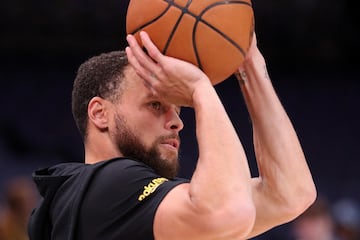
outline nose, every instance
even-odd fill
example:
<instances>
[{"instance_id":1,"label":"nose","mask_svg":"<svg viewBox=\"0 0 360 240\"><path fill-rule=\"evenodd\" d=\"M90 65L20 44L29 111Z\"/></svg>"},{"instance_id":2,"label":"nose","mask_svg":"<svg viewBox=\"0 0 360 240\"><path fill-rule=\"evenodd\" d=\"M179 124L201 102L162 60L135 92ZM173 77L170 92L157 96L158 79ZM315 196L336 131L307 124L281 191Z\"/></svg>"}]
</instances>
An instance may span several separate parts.
<instances>
[{"instance_id":1,"label":"nose","mask_svg":"<svg viewBox=\"0 0 360 240\"><path fill-rule=\"evenodd\" d=\"M183 129L184 125L183 122L180 117L178 111L177 111L175 106L170 108L169 108L167 113L166 116L166 129L173 130L177 131L175 132L179 132Z\"/></svg>"}]
</instances>

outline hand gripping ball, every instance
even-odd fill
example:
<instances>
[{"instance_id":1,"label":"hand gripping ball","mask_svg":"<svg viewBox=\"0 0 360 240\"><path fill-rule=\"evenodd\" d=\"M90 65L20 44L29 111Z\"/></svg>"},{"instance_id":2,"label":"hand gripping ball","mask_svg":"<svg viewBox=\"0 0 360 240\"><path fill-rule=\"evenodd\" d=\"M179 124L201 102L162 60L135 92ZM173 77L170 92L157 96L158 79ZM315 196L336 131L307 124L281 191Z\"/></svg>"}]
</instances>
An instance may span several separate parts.
<instances>
[{"instance_id":1,"label":"hand gripping ball","mask_svg":"<svg viewBox=\"0 0 360 240\"><path fill-rule=\"evenodd\" d=\"M126 22L126 29L127 33L132 34L139 40L139 32L143 30L147 32L156 46L158 47L163 54L181 59L197 65L201 69L207 74L213 85L217 84L223 81L233 74L243 61L248 50L253 36L254 26L254 18L251 0L135 0L130 0L127 11Z\"/></svg>"}]
</instances>

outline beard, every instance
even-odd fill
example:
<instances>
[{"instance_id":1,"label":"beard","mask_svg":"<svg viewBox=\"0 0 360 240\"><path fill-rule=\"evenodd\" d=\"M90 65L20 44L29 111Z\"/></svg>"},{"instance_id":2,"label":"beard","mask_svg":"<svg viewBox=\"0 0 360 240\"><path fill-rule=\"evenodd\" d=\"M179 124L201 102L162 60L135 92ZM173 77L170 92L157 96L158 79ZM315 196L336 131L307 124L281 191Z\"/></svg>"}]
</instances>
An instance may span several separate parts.
<instances>
[{"instance_id":1,"label":"beard","mask_svg":"<svg viewBox=\"0 0 360 240\"><path fill-rule=\"evenodd\" d=\"M115 139L118 149L122 152L123 156L129 158L142 162L152 168L155 172L161 176L169 179L173 179L178 173L179 165L178 154L172 154L166 157L162 157L160 151L158 147L163 141L170 138L174 138L179 139L178 135L174 134L158 137L153 143L150 147L146 147L139 135L138 135L133 131L131 131L124 118L116 113L115 118L116 130L115 135Z\"/></svg>"}]
</instances>

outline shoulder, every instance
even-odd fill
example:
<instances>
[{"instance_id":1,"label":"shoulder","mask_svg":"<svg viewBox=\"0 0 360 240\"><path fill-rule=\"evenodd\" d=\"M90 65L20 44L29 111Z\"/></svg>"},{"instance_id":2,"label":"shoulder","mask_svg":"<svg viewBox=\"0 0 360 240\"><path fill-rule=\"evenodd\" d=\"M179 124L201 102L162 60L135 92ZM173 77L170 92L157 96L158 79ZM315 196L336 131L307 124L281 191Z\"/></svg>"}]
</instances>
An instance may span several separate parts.
<instances>
[{"instance_id":1,"label":"shoulder","mask_svg":"<svg viewBox=\"0 0 360 240\"><path fill-rule=\"evenodd\" d=\"M99 180L103 181L124 180L131 178L139 177L141 178L145 178L149 176L157 176L154 170L145 164L139 161L131 159L125 158L116 158L93 165L92 168L95 168L96 175L95 177Z\"/></svg>"},{"instance_id":2,"label":"shoulder","mask_svg":"<svg viewBox=\"0 0 360 240\"><path fill-rule=\"evenodd\" d=\"M161 176L155 172L152 168L141 162L136 160L124 158L119 158L117 159L113 159L100 164L99 166L93 166L98 169L96 170L91 184L92 192L102 193L106 193L106 191L113 196L119 194L122 196L129 194L140 193L139 200L155 191L160 192L166 189L166 193L173 187L188 180L178 178L174 179L168 179ZM119 188L124 188L122 191L118 191Z\"/></svg>"},{"instance_id":3,"label":"shoulder","mask_svg":"<svg viewBox=\"0 0 360 240\"><path fill-rule=\"evenodd\" d=\"M164 178L156 173L148 166L140 162L129 159L116 159L94 166L96 170L81 204L79 231L84 240L91 236L102 236L103 239L107 238L104 233L109 234L106 229L113 229L111 235L118 239L128 239L130 235L132 239L151 239L150 236L153 236L153 221L156 210L158 206L169 191L187 180L177 179L172 180Z\"/></svg>"}]
</instances>

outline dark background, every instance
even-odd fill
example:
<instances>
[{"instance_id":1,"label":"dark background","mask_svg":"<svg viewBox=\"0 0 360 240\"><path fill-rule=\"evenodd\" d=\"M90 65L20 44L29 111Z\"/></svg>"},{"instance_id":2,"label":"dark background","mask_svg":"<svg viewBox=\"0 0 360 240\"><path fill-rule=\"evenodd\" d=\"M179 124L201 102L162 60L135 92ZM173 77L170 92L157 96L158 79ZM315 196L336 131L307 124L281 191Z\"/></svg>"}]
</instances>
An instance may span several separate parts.
<instances>
[{"instance_id":1,"label":"dark background","mask_svg":"<svg viewBox=\"0 0 360 240\"><path fill-rule=\"evenodd\" d=\"M121 49L125 46L125 19L128 0L79 0L45 1L6 0L1 2L0 13L0 84L0 195L8 179L18 175L30 176L33 170L60 162L82 161L83 154L82 143L71 115L71 89L78 65L91 56L104 52ZM358 39L359 27L356 23L356 2L347 0L337 1L333 0L253 1L256 20L256 29L259 47L267 60L269 73L276 89L297 130L320 194L326 197L332 202L345 197L349 197L360 200L359 182L360 128L360 86L358 74L359 54ZM232 119L248 153L251 166L254 176L256 171L252 149L251 132L248 115L235 79L231 77L216 87ZM194 167L197 156L192 109L185 109L182 114L187 125L182 133L183 139L181 176L190 177Z\"/></svg>"}]
</instances>

